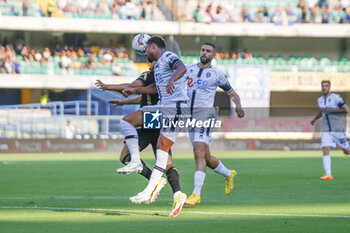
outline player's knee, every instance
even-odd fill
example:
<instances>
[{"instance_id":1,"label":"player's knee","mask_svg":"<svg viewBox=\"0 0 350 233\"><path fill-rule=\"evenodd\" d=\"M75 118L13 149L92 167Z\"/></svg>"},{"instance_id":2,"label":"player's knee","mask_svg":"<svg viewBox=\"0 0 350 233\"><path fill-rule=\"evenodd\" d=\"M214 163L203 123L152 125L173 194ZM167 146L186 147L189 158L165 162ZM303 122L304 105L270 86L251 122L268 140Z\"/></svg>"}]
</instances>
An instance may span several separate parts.
<instances>
[{"instance_id":1,"label":"player's knee","mask_svg":"<svg viewBox=\"0 0 350 233\"><path fill-rule=\"evenodd\" d=\"M350 153L350 148L346 149L343 150L346 155L349 155Z\"/></svg>"},{"instance_id":2,"label":"player's knee","mask_svg":"<svg viewBox=\"0 0 350 233\"><path fill-rule=\"evenodd\" d=\"M330 149L329 147L323 147L323 154L325 155L329 155Z\"/></svg>"},{"instance_id":3,"label":"player's knee","mask_svg":"<svg viewBox=\"0 0 350 233\"><path fill-rule=\"evenodd\" d=\"M205 150L201 149L203 148L194 147L193 151L196 159L205 159Z\"/></svg>"}]
</instances>

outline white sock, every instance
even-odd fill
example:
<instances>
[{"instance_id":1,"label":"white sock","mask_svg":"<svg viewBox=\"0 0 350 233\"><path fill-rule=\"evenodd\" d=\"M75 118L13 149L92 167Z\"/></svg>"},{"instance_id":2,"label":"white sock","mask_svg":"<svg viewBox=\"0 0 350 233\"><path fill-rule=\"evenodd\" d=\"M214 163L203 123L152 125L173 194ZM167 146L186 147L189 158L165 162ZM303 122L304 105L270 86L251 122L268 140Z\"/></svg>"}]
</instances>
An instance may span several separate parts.
<instances>
[{"instance_id":1,"label":"white sock","mask_svg":"<svg viewBox=\"0 0 350 233\"><path fill-rule=\"evenodd\" d=\"M181 191L178 191L173 194L173 199L175 199L180 192L181 194Z\"/></svg>"},{"instance_id":2,"label":"white sock","mask_svg":"<svg viewBox=\"0 0 350 233\"><path fill-rule=\"evenodd\" d=\"M125 142L129 150L131 158L131 162L134 162L141 163L139 151L138 138L138 136L136 128L126 121L125 120L121 120L120 122L121 130L125 137Z\"/></svg>"},{"instance_id":3,"label":"white sock","mask_svg":"<svg viewBox=\"0 0 350 233\"><path fill-rule=\"evenodd\" d=\"M229 178L231 175L231 171L224 166L220 160L219 161L219 165L213 170L216 172L223 175L225 178Z\"/></svg>"},{"instance_id":4,"label":"white sock","mask_svg":"<svg viewBox=\"0 0 350 233\"><path fill-rule=\"evenodd\" d=\"M159 149L157 149L156 152L156 160L155 167L152 171L152 173L149 182L147 186L144 190L143 192L145 192L149 195L151 195L151 194L160 180L162 176L165 171L167 163L168 157L168 152L163 151Z\"/></svg>"},{"instance_id":5,"label":"white sock","mask_svg":"<svg viewBox=\"0 0 350 233\"><path fill-rule=\"evenodd\" d=\"M326 175L331 175L331 159L330 155L324 155L323 158L323 164L324 170Z\"/></svg>"},{"instance_id":6,"label":"white sock","mask_svg":"<svg viewBox=\"0 0 350 233\"><path fill-rule=\"evenodd\" d=\"M204 184L204 182L206 174L205 172L198 170L197 170L194 175L194 188L193 193L194 193L198 196L200 196L202 187Z\"/></svg>"}]
</instances>

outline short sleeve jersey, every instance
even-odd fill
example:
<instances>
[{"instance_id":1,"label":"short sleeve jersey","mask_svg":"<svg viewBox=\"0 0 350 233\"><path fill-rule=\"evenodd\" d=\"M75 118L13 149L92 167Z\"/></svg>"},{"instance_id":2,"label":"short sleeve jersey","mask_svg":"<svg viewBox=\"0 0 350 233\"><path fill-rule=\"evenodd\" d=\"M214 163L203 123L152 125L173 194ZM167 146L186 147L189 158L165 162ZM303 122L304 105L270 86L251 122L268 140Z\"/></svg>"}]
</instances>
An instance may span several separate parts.
<instances>
[{"instance_id":1,"label":"short sleeve jersey","mask_svg":"<svg viewBox=\"0 0 350 233\"><path fill-rule=\"evenodd\" d=\"M214 107L214 101L217 87L219 87L228 93L233 90L225 74L219 70L211 66L205 69L201 69L198 64L193 64L188 66L187 67L187 72L185 75L187 82L187 94L190 100L190 104L191 108L197 108Z\"/></svg>"},{"instance_id":2,"label":"short sleeve jersey","mask_svg":"<svg viewBox=\"0 0 350 233\"><path fill-rule=\"evenodd\" d=\"M322 122L323 132L344 132L345 129L342 121L341 114L337 113L322 113L323 120ZM336 110L338 110L342 108L346 105L341 96L337 94L333 93L330 93L330 95L326 97L322 96L317 99L318 104L319 108L326 108Z\"/></svg>"},{"instance_id":3,"label":"short sleeve jersey","mask_svg":"<svg viewBox=\"0 0 350 233\"><path fill-rule=\"evenodd\" d=\"M154 75L158 92L158 96L159 100L158 105L166 105L178 102L179 101L187 101L188 99L186 91L186 81L184 77L181 78L174 83L175 88L172 94L167 93L166 88L168 82L176 72L174 66L180 61L177 55L173 53L168 51L164 51L156 62L154 70Z\"/></svg>"}]
</instances>

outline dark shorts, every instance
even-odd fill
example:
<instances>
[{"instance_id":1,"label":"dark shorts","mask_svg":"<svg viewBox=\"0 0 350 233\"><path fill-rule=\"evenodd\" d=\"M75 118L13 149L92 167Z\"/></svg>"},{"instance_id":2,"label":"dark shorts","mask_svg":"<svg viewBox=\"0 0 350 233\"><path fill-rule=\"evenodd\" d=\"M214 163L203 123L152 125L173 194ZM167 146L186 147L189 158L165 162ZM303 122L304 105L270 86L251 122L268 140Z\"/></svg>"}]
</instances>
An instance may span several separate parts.
<instances>
[{"instance_id":1,"label":"dark shorts","mask_svg":"<svg viewBox=\"0 0 350 233\"><path fill-rule=\"evenodd\" d=\"M145 130L141 128L140 127L137 131L139 139L139 146L141 149L141 151L145 149L147 146L151 144L155 157L156 155L156 149L158 138L160 134L160 130ZM171 149L170 148L169 153L171 156L172 154Z\"/></svg>"}]
</instances>

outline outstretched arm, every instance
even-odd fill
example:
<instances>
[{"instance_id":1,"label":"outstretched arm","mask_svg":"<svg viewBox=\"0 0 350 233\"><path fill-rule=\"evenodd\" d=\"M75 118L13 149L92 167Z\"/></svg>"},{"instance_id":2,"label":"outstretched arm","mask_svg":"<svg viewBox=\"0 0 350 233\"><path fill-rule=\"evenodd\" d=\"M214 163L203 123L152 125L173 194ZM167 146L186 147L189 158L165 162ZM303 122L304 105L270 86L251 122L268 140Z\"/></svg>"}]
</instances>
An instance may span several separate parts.
<instances>
[{"instance_id":1,"label":"outstretched arm","mask_svg":"<svg viewBox=\"0 0 350 233\"><path fill-rule=\"evenodd\" d=\"M311 124L314 125L314 124L318 119L322 117L322 111L321 111L312 119Z\"/></svg>"},{"instance_id":2,"label":"outstretched arm","mask_svg":"<svg viewBox=\"0 0 350 233\"><path fill-rule=\"evenodd\" d=\"M138 87L142 87L143 85L143 84L140 80L136 80L131 83L117 84L106 84L104 83L100 80L96 80L95 86L101 90L103 91L105 90L116 91L121 93L124 89L129 88Z\"/></svg>"},{"instance_id":3,"label":"outstretched arm","mask_svg":"<svg viewBox=\"0 0 350 233\"><path fill-rule=\"evenodd\" d=\"M144 87L127 88L123 90L122 94L127 97L130 95L135 94L152 94L157 93L157 91L156 84L154 83Z\"/></svg>"},{"instance_id":4,"label":"outstretched arm","mask_svg":"<svg viewBox=\"0 0 350 233\"><path fill-rule=\"evenodd\" d=\"M235 111L236 111L238 117L240 118L244 117L245 113L241 105L240 98L238 94L232 89L233 90L228 93L229 94L233 102L235 103L236 107Z\"/></svg>"},{"instance_id":5,"label":"outstretched arm","mask_svg":"<svg viewBox=\"0 0 350 233\"><path fill-rule=\"evenodd\" d=\"M113 104L116 106L120 106L128 104L139 104L141 101L141 95L138 96L133 98L121 99L113 99L108 101L108 103Z\"/></svg>"}]
</instances>

